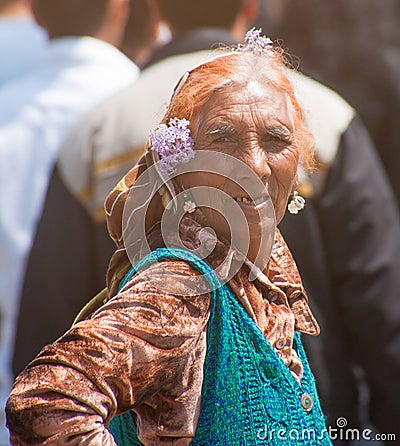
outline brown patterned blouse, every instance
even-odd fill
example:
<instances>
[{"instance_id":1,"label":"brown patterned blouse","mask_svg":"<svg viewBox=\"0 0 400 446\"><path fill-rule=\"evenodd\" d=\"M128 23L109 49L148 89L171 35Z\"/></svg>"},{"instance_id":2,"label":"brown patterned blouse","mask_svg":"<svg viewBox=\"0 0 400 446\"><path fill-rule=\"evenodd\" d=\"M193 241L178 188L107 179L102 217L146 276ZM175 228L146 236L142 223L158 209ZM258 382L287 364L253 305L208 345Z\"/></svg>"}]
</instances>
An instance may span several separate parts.
<instances>
[{"instance_id":1,"label":"brown patterned blouse","mask_svg":"<svg viewBox=\"0 0 400 446\"><path fill-rule=\"evenodd\" d=\"M139 438L144 445L188 445L194 435L198 420L206 345L206 334L210 303L210 294L183 296L192 276L199 274L183 261L165 261L150 266L132 278L120 292L94 313L90 319L80 322L54 343L45 347L16 380L6 408L12 445L42 445L115 445L107 425L113 416L132 409L137 416ZM227 283L297 379L302 376L302 365L293 347L294 330L314 335L318 334L319 328L308 306L307 301L295 263L278 230L267 275L254 282L249 281L245 266ZM165 271L180 274L182 279L171 284L172 292L160 292L156 282L168 283L170 275Z\"/></svg>"}]
</instances>

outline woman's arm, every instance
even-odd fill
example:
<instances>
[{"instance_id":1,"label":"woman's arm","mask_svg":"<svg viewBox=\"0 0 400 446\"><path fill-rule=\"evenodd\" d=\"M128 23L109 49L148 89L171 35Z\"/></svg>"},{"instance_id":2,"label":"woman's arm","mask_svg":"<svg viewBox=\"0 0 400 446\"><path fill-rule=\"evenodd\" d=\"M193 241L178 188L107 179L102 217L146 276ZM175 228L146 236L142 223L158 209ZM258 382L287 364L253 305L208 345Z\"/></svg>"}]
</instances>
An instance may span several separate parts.
<instances>
[{"instance_id":1,"label":"woman's arm","mask_svg":"<svg viewBox=\"0 0 400 446\"><path fill-rule=\"evenodd\" d=\"M119 294L97 311L91 319L77 324L56 342L44 348L17 379L7 405L7 415L12 444L33 446L46 444L69 445L111 445L115 444L106 426L113 416L140 405L162 388L174 382L181 383L187 366L188 358L195 358L194 351L203 345L197 341L206 329L210 299L208 295L185 297L162 291L156 285L158 281L168 281L165 271L180 272L184 275L180 286L185 286L185 279L197 274L184 262L163 262L151 266L142 274L134 276Z\"/></svg>"}]
</instances>

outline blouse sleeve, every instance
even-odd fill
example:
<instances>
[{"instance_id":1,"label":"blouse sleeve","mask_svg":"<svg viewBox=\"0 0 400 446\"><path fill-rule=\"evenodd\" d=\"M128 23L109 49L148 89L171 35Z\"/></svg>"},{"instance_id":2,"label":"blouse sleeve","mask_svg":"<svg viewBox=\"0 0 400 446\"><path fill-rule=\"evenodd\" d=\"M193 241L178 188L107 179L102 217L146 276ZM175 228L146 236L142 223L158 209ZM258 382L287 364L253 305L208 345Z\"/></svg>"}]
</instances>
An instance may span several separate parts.
<instances>
[{"instance_id":1,"label":"blouse sleeve","mask_svg":"<svg viewBox=\"0 0 400 446\"><path fill-rule=\"evenodd\" d=\"M185 262L165 261L153 265L131 279L119 294L102 307L88 320L79 323L54 343L45 347L39 354L17 378L7 404L6 409L12 444L33 446L45 444L70 445L115 445L114 441L106 426L115 415L136 407L163 387L175 382L182 382L189 357L202 358L202 353L193 351L204 345L197 340L204 335L209 313L210 297L208 293L197 295L187 291L189 279L197 274ZM179 291L174 293L169 292L168 287ZM168 272L179 273L179 278Z\"/></svg>"}]
</instances>

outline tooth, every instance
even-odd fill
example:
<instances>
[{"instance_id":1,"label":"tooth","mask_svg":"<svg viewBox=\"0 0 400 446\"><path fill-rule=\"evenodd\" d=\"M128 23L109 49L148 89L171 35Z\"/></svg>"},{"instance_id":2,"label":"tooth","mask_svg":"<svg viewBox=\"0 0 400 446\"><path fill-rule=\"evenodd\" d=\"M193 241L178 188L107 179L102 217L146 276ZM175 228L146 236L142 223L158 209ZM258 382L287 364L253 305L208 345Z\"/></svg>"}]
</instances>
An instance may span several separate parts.
<instances>
[{"instance_id":1,"label":"tooth","mask_svg":"<svg viewBox=\"0 0 400 446\"><path fill-rule=\"evenodd\" d=\"M265 201L264 197L260 197L256 199L255 202L257 205L260 204Z\"/></svg>"},{"instance_id":2,"label":"tooth","mask_svg":"<svg viewBox=\"0 0 400 446\"><path fill-rule=\"evenodd\" d=\"M254 202L250 199L246 197L235 197L234 200L238 202L247 203L251 203ZM262 201L263 201L262 197L261 200Z\"/></svg>"}]
</instances>

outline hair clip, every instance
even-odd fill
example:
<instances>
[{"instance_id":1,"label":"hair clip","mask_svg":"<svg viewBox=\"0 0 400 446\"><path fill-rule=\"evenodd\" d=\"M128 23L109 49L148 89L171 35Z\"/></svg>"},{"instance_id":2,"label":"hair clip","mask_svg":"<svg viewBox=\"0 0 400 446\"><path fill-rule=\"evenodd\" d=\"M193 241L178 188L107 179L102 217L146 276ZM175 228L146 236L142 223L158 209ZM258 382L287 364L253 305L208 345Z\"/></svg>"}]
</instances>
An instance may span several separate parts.
<instances>
[{"instance_id":1,"label":"hair clip","mask_svg":"<svg viewBox=\"0 0 400 446\"><path fill-rule=\"evenodd\" d=\"M174 88L171 100L175 98L180 91L190 75L190 71L187 71L182 75L177 84Z\"/></svg>"}]
</instances>

